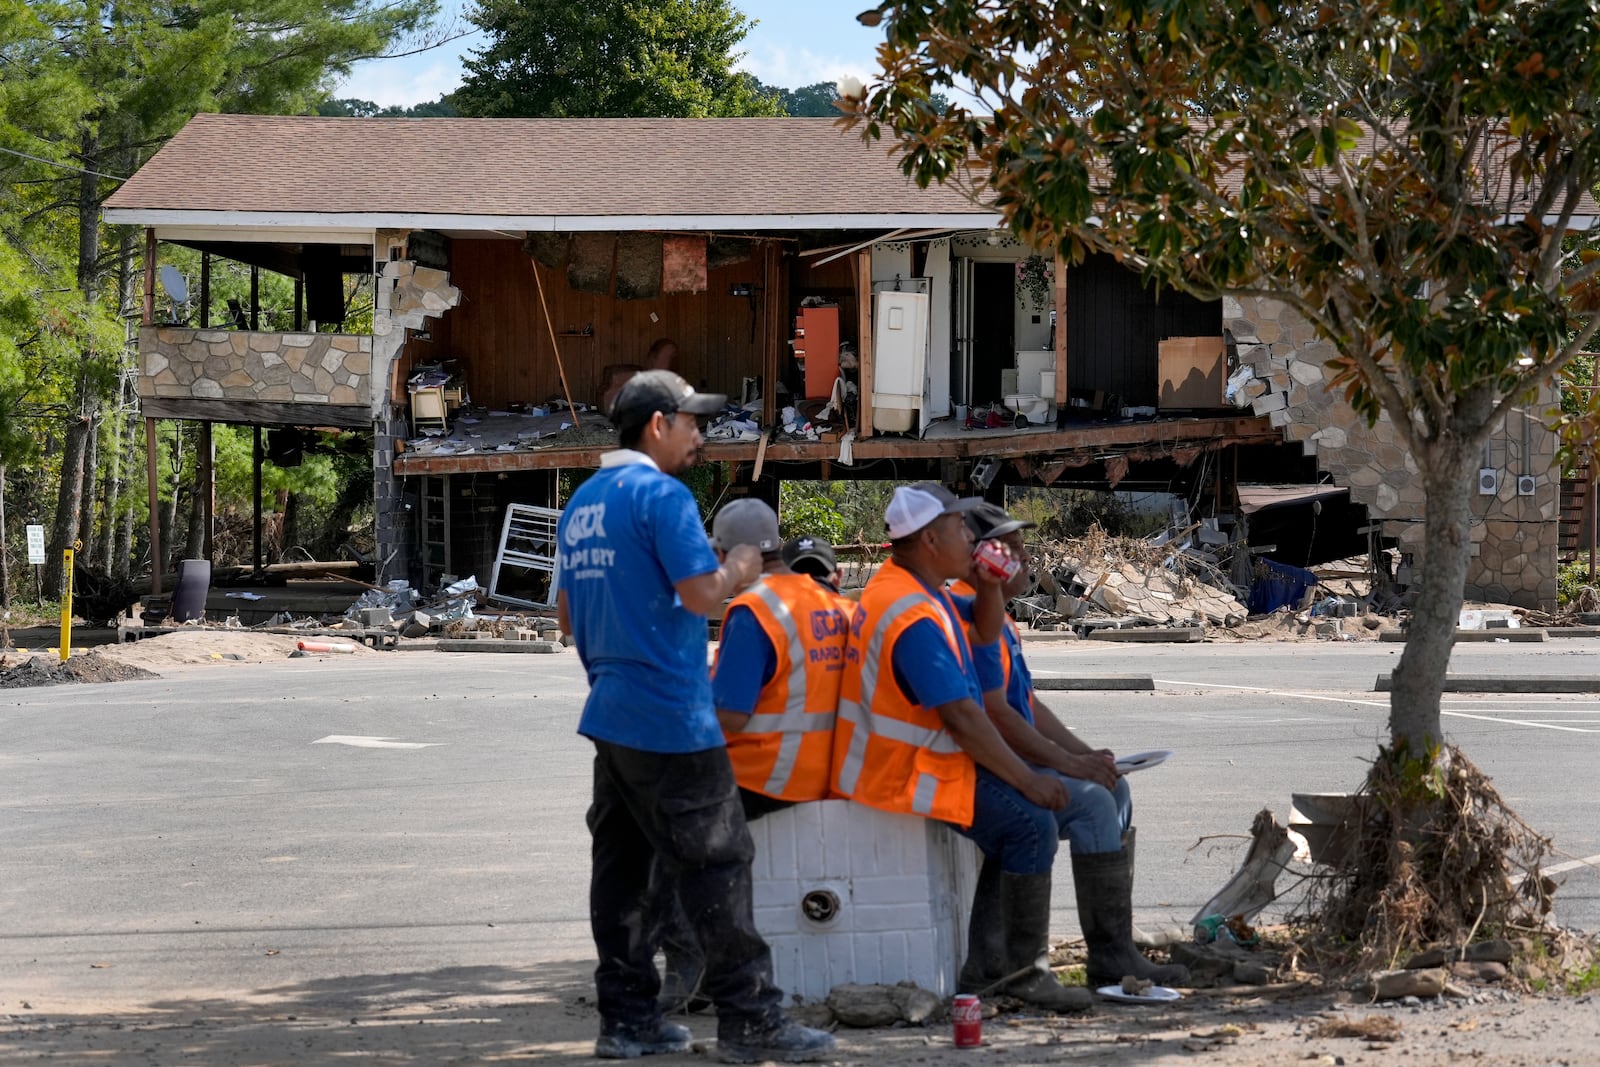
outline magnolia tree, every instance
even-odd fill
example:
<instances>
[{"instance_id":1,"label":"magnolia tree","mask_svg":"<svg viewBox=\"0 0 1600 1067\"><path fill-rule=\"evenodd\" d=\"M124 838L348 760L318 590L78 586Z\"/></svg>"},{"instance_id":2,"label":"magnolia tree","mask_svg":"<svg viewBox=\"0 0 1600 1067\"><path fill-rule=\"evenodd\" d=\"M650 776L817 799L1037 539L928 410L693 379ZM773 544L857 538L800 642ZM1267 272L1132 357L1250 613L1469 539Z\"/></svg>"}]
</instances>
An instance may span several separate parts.
<instances>
[{"instance_id":1,"label":"magnolia tree","mask_svg":"<svg viewBox=\"0 0 1600 1067\"><path fill-rule=\"evenodd\" d=\"M1414 457L1427 493L1422 575L1408 642L1394 678L1390 723L1395 750L1431 763L1441 740L1440 699L1471 553L1469 522L1473 479L1488 435L1587 348L1596 330L1598 255L1588 234L1600 157L1600 3L1595 0L1190 0L970 0L960 3L890 0L859 17L885 29L880 82L840 85L847 123L892 144L917 182L959 183L1000 210L1021 239L1079 260L1088 252L1108 252L1159 282L1202 296L1266 296L1297 309L1336 353L1334 387L1371 423L1386 415Z\"/></svg>"}]
</instances>

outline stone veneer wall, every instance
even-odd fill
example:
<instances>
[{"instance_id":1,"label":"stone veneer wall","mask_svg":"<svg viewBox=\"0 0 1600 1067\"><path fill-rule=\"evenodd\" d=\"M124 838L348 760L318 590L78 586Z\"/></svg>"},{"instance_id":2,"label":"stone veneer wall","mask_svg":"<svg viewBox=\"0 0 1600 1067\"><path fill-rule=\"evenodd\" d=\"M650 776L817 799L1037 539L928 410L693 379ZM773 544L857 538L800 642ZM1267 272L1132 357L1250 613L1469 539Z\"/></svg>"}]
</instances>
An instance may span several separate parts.
<instances>
[{"instance_id":1,"label":"stone veneer wall","mask_svg":"<svg viewBox=\"0 0 1600 1067\"><path fill-rule=\"evenodd\" d=\"M373 327L374 382L388 383L409 330L425 329L429 320L460 304L460 290L450 284L447 271L418 266L404 257L408 230L379 230L375 246L378 274ZM374 425L374 491L378 585L398 577L417 580L417 518L413 504L418 493L406 494L403 481L392 472L395 441L407 436L409 413L407 398L396 401L386 385L373 390L371 402Z\"/></svg>"},{"instance_id":2,"label":"stone veneer wall","mask_svg":"<svg viewBox=\"0 0 1600 1067\"><path fill-rule=\"evenodd\" d=\"M1422 567L1423 491L1416 464L1385 415L1372 428L1326 386L1334 373L1324 365L1335 353L1293 308L1262 298L1228 299L1223 303L1223 326L1233 334L1241 364L1250 366L1256 378L1245 390L1254 413L1266 416L1307 454L1373 516ZM1502 430L1491 436L1486 464L1498 472L1498 490L1493 496L1473 495L1472 546L1466 593L1468 598L1549 608L1555 604L1559 532L1559 473L1555 459L1557 441L1537 415L1554 403L1553 395L1542 395L1531 417L1515 411ZM1518 495L1518 475L1534 475L1536 491L1530 496ZM1525 417L1530 456L1523 455Z\"/></svg>"},{"instance_id":3,"label":"stone veneer wall","mask_svg":"<svg viewBox=\"0 0 1600 1067\"><path fill-rule=\"evenodd\" d=\"M144 327L139 334L143 366L139 381L140 396L149 397L368 406L372 397L373 339L365 336L315 333L275 333L169 327Z\"/></svg>"}]
</instances>

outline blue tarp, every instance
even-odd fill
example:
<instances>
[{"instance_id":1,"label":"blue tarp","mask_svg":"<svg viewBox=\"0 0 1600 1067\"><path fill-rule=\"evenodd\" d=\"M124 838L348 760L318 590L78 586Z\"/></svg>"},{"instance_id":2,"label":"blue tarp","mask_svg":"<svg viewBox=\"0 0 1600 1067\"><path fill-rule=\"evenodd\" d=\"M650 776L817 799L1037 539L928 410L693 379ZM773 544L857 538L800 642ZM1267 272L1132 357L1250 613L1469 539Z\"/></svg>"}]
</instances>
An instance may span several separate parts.
<instances>
[{"instance_id":1,"label":"blue tarp","mask_svg":"<svg viewBox=\"0 0 1600 1067\"><path fill-rule=\"evenodd\" d=\"M1270 613L1286 606L1293 608L1303 600L1308 590L1314 588L1317 582L1317 576L1309 571L1264 558L1257 561L1258 565L1266 569L1266 575L1255 579L1252 583L1249 596L1248 611L1253 615Z\"/></svg>"}]
</instances>

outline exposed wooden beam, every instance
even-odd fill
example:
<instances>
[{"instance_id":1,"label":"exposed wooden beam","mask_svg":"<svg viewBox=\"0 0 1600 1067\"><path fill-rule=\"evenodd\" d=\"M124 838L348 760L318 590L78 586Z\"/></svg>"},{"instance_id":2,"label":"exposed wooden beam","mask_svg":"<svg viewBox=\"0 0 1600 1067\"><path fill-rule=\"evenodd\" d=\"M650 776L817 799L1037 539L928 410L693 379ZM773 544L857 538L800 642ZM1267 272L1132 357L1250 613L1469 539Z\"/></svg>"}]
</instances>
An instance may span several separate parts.
<instances>
[{"instance_id":1,"label":"exposed wooden beam","mask_svg":"<svg viewBox=\"0 0 1600 1067\"><path fill-rule=\"evenodd\" d=\"M298 403L234 401L230 400L150 397L141 402L142 413L148 418L180 419L248 425L321 426L355 429L370 428L373 419L368 405L343 405Z\"/></svg>"},{"instance_id":2,"label":"exposed wooden beam","mask_svg":"<svg viewBox=\"0 0 1600 1067\"><path fill-rule=\"evenodd\" d=\"M864 441L873 435L872 418L873 358L872 331L872 290L870 249L856 253L856 281L858 316L858 439Z\"/></svg>"},{"instance_id":3,"label":"exposed wooden beam","mask_svg":"<svg viewBox=\"0 0 1600 1067\"><path fill-rule=\"evenodd\" d=\"M1209 450L1231 444L1282 444L1282 433L1265 418L1254 416L1228 416L1217 418L1195 418L1092 428L916 440L898 437L880 437L854 445L856 461L884 459L956 459L994 456L999 458L1032 457L1041 461L1065 460L1067 466L1082 466L1109 451L1129 453L1140 460L1174 454L1182 450ZM523 452L442 456L405 453L395 456L392 469L399 476L445 473L478 473L572 467L595 468L609 447L553 448ZM764 462L815 462L837 458L837 442L764 442ZM706 462L753 461L762 450L758 442L710 443L702 449Z\"/></svg>"}]
</instances>

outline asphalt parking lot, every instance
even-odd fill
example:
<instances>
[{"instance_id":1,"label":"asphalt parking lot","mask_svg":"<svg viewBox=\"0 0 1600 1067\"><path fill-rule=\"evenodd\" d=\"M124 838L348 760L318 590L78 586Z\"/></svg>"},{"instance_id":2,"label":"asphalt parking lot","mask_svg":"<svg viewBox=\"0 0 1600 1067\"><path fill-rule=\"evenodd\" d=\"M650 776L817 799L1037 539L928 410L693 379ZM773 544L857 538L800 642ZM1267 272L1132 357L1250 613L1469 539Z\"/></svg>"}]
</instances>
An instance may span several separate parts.
<instances>
[{"instance_id":1,"label":"asphalt parking lot","mask_svg":"<svg viewBox=\"0 0 1600 1067\"><path fill-rule=\"evenodd\" d=\"M338 983L343 975L582 963L592 957L586 922L588 748L572 731L586 689L576 657L395 653L362 657L176 668L159 680L10 691L0 701L0 830L5 878L0 893L0 1002L128 1004L217 991L259 994L290 983ZM1264 806L1286 818L1290 792L1352 789L1385 733L1387 695L1372 692L1374 679L1397 661L1400 645L1226 644L1131 646L1037 642L1027 649L1037 674L1140 673L1156 679L1155 692L1051 693L1046 697L1087 740L1123 752L1171 748L1173 758L1132 778L1141 841L1135 904L1141 925L1183 924L1235 868L1253 815ZM1592 795L1600 739L1600 693L1565 696L1447 696L1446 728L1530 824L1552 837L1565 880L1556 914L1566 924L1600 930L1600 830ZM1586 641L1559 645L1461 646L1452 670L1569 676L1594 671ZM1054 930L1059 937L1076 931L1063 853Z\"/></svg>"}]
</instances>

